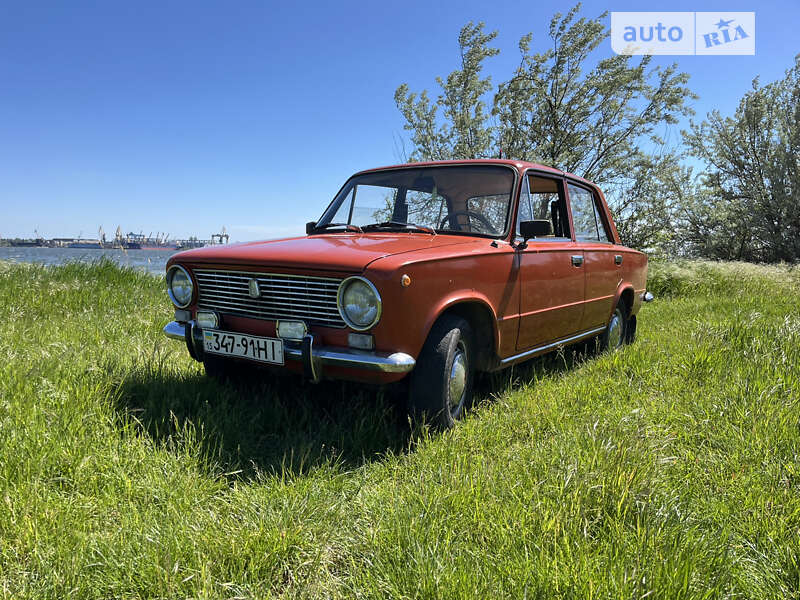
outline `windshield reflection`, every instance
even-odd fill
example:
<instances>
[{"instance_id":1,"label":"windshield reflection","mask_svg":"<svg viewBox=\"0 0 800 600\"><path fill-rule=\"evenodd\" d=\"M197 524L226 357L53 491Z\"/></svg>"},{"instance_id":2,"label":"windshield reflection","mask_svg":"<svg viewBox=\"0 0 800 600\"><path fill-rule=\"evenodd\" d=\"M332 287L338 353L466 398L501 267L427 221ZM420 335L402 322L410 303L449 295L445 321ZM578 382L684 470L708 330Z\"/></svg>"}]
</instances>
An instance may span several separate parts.
<instances>
[{"instance_id":1,"label":"windshield reflection","mask_svg":"<svg viewBox=\"0 0 800 600\"><path fill-rule=\"evenodd\" d=\"M357 176L348 181L316 225L315 233L339 231L378 231L382 230L437 233L461 233L494 237L503 236L506 231L514 181L514 172L510 168L494 165L455 165L434 167L413 167L374 172Z\"/></svg>"}]
</instances>

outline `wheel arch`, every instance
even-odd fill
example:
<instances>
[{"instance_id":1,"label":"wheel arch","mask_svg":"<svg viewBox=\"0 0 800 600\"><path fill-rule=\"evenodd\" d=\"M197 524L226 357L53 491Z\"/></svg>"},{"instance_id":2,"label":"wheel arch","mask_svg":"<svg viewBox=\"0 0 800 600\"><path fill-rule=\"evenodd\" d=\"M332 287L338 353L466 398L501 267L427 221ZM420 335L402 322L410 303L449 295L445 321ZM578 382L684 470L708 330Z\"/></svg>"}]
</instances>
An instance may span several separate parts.
<instances>
[{"instance_id":1,"label":"wheel arch","mask_svg":"<svg viewBox=\"0 0 800 600\"><path fill-rule=\"evenodd\" d=\"M617 302L621 301L625 304L627 321L624 335L625 343L629 344L633 343L636 335L637 325L637 317L635 311L635 291L633 285L628 285L623 287L618 295L619 299L615 302L614 306L616 306Z\"/></svg>"},{"instance_id":2,"label":"wheel arch","mask_svg":"<svg viewBox=\"0 0 800 600\"><path fill-rule=\"evenodd\" d=\"M625 316L629 318L631 316L634 304L634 287L630 284L628 284L618 290L617 297L613 305L615 307L621 301L625 304L626 310L626 314Z\"/></svg>"},{"instance_id":3,"label":"wheel arch","mask_svg":"<svg viewBox=\"0 0 800 600\"><path fill-rule=\"evenodd\" d=\"M450 315L459 316L468 322L472 328L475 337L476 353L476 370L483 371L491 369L499 346L499 332L495 313L491 306L486 300L476 297L463 297L451 299L443 304L428 325L425 332L425 340L436 322L445 316Z\"/></svg>"}]
</instances>

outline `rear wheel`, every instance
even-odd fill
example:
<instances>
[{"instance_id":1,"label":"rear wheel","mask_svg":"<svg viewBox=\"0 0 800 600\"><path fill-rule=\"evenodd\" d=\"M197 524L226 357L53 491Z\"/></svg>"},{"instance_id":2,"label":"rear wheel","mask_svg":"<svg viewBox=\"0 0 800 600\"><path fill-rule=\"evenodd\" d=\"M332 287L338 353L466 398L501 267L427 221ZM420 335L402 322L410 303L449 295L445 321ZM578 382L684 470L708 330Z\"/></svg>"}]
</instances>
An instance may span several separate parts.
<instances>
[{"instance_id":1,"label":"rear wheel","mask_svg":"<svg viewBox=\"0 0 800 600\"><path fill-rule=\"evenodd\" d=\"M620 348L627 340L627 328L628 320L626 317L626 306L623 301L620 301L612 314L604 332L600 335L600 349L605 350L614 351Z\"/></svg>"},{"instance_id":2,"label":"rear wheel","mask_svg":"<svg viewBox=\"0 0 800 600\"><path fill-rule=\"evenodd\" d=\"M636 315L631 315L628 319L626 324L625 341L626 344L633 344L636 338L637 320Z\"/></svg>"},{"instance_id":3,"label":"rear wheel","mask_svg":"<svg viewBox=\"0 0 800 600\"><path fill-rule=\"evenodd\" d=\"M442 429L450 428L462 417L472 398L474 371L474 343L472 330L468 322L457 316L443 316L433 327L418 358L416 367L412 373L409 392L409 408L414 417Z\"/></svg>"}]
</instances>

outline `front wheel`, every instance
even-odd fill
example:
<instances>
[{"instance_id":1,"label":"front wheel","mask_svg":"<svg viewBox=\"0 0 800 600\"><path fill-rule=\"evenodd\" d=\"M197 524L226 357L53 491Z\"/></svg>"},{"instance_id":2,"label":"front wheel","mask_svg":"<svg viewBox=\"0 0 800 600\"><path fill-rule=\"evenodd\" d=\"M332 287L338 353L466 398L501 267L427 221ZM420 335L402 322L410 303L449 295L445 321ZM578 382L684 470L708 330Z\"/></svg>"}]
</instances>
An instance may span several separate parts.
<instances>
[{"instance_id":1,"label":"front wheel","mask_svg":"<svg viewBox=\"0 0 800 600\"><path fill-rule=\"evenodd\" d=\"M412 373L409 392L409 410L415 418L425 420L437 428L446 429L454 426L455 422L462 417L472 398L474 367L474 343L472 330L468 322L457 316L443 316L433 327L418 358L416 367Z\"/></svg>"}]
</instances>

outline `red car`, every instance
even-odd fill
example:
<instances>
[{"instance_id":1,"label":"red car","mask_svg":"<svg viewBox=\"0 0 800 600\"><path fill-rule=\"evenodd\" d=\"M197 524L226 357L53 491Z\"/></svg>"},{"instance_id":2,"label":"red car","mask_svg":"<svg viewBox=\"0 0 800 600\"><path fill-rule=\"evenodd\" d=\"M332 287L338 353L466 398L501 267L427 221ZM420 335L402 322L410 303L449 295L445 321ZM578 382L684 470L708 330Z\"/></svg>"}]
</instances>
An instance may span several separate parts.
<instances>
[{"instance_id":1,"label":"red car","mask_svg":"<svg viewBox=\"0 0 800 600\"><path fill-rule=\"evenodd\" d=\"M306 236L190 250L174 255L167 264L168 294L177 308L174 320L163 329L168 337L184 340L192 357L204 363L208 376L224 376L234 362L248 362L296 371L315 381L323 377L386 384L408 377L410 410L443 427L452 426L470 402L474 372L496 370L569 344L598 336L602 346L616 348L634 339L637 313L642 302L653 298L646 290L647 258L643 253L622 246L601 190L579 177L536 164L507 160L473 160L408 164L359 172L346 182L317 222L307 223Z\"/></svg>"}]
</instances>

